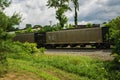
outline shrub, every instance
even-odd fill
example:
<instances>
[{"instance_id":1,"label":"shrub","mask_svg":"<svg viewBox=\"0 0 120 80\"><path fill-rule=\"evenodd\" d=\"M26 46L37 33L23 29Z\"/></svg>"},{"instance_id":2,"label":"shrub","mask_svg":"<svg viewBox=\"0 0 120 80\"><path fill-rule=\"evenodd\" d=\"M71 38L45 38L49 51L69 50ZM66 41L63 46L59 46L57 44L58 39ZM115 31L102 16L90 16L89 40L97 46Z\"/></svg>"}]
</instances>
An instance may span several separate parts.
<instances>
[{"instance_id":1,"label":"shrub","mask_svg":"<svg viewBox=\"0 0 120 80\"><path fill-rule=\"evenodd\" d=\"M0 76L7 72L8 66L8 64L6 58L6 54L1 52L0 52Z\"/></svg>"},{"instance_id":2,"label":"shrub","mask_svg":"<svg viewBox=\"0 0 120 80\"><path fill-rule=\"evenodd\" d=\"M22 57L26 55L30 54L30 55L34 53L41 53L39 52L44 53L45 48L44 50L44 48L40 49L39 49L35 46L38 46L34 43L27 43L29 42L23 43L17 42L13 42L9 40L8 41L4 41L0 42L1 47L0 48L0 52L9 53L10 55L8 56L11 56L15 58L15 57L18 58Z\"/></svg>"},{"instance_id":3,"label":"shrub","mask_svg":"<svg viewBox=\"0 0 120 80\"><path fill-rule=\"evenodd\" d=\"M113 55L116 55L116 56L114 56L115 58L114 61L118 63L118 65L120 65L120 16L117 17L113 19L106 25L110 27L110 35L112 35L110 36L111 37L111 39L113 38L114 39L114 43L115 44L113 49L113 52L112 53ZM116 54L117 54L117 55Z\"/></svg>"},{"instance_id":4,"label":"shrub","mask_svg":"<svg viewBox=\"0 0 120 80\"><path fill-rule=\"evenodd\" d=\"M106 69L108 73L108 77L107 75L108 79L109 80L120 80L120 64L119 66L116 62L115 64L112 60L112 62L105 62L104 67L105 65L105 69Z\"/></svg>"},{"instance_id":5,"label":"shrub","mask_svg":"<svg viewBox=\"0 0 120 80\"><path fill-rule=\"evenodd\" d=\"M5 73L7 72L8 65L6 57L7 57L7 55L6 42L4 41L0 41L0 76L1 76Z\"/></svg>"},{"instance_id":6,"label":"shrub","mask_svg":"<svg viewBox=\"0 0 120 80\"><path fill-rule=\"evenodd\" d=\"M38 50L37 45L38 44L25 42L23 45L25 49L27 52L32 54L33 53L39 52L39 48Z\"/></svg>"},{"instance_id":7,"label":"shrub","mask_svg":"<svg viewBox=\"0 0 120 80\"><path fill-rule=\"evenodd\" d=\"M40 50L40 53L44 54L44 53L46 49L43 47L42 47L38 50Z\"/></svg>"}]
</instances>

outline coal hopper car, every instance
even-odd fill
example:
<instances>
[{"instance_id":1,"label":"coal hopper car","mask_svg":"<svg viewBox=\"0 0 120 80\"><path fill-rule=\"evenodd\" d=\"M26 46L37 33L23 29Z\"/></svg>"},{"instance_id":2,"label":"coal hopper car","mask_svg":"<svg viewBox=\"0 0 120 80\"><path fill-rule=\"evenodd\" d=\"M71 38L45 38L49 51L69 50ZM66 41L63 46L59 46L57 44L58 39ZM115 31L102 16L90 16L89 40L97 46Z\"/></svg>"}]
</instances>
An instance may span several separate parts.
<instances>
[{"instance_id":1,"label":"coal hopper car","mask_svg":"<svg viewBox=\"0 0 120 80\"><path fill-rule=\"evenodd\" d=\"M97 48L108 48L110 47L109 36L109 28L107 27L96 27L92 28L88 28L76 29L63 30L50 32L38 33L30 33L20 34L15 37L14 40L17 41L17 40L21 42L27 42L25 41L30 42L37 43L38 47L56 48L57 47L69 47L67 46L74 47L78 46L83 47L87 46L85 45L95 46Z\"/></svg>"},{"instance_id":2,"label":"coal hopper car","mask_svg":"<svg viewBox=\"0 0 120 80\"><path fill-rule=\"evenodd\" d=\"M24 42L22 43L26 42L35 43L35 37L34 33L23 33L22 34L18 34L13 38L13 42L14 41Z\"/></svg>"},{"instance_id":3,"label":"coal hopper car","mask_svg":"<svg viewBox=\"0 0 120 80\"><path fill-rule=\"evenodd\" d=\"M77 46L84 47L87 45L95 46L97 48L108 48L110 47L109 38L109 28L107 27L97 27L93 28L89 28L77 29L64 30L51 32L41 33L36 33L36 34L38 38L37 37L37 42L39 46L52 47L66 47L68 46L73 47Z\"/></svg>"}]
</instances>

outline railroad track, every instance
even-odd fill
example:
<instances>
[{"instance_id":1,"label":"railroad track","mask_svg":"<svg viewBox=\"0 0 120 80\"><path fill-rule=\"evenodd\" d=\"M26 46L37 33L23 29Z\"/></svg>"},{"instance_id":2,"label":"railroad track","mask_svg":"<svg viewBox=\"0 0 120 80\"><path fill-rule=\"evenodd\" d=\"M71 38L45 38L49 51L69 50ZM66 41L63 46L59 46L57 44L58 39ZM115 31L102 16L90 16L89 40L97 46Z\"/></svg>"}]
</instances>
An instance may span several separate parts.
<instances>
[{"instance_id":1,"label":"railroad track","mask_svg":"<svg viewBox=\"0 0 120 80\"><path fill-rule=\"evenodd\" d=\"M112 49L102 49L88 48L57 48L55 49L47 49L46 52L57 52L55 53L59 52L57 53L62 52L72 53L70 52L77 53L85 52L83 53L87 52L85 53L98 52L102 52L111 53Z\"/></svg>"},{"instance_id":2,"label":"railroad track","mask_svg":"<svg viewBox=\"0 0 120 80\"><path fill-rule=\"evenodd\" d=\"M45 54L52 55L73 55L82 56L80 55L85 56L90 56L91 57L100 59L105 60L113 60L113 56L110 55L112 50L113 49L102 49L88 48L59 48L55 49L47 49L45 52Z\"/></svg>"}]
</instances>

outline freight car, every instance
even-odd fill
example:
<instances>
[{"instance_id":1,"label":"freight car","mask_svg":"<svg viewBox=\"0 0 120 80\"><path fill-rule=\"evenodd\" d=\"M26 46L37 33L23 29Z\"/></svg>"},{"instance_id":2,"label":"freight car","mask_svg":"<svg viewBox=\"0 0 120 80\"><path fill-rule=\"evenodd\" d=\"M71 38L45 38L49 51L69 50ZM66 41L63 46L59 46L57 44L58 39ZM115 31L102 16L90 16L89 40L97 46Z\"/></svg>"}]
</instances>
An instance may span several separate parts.
<instances>
[{"instance_id":1,"label":"freight car","mask_svg":"<svg viewBox=\"0 0 120 80\"><path fill-rule=\"evenodd\" d=\"M33 42L37 43L38 47L56 48L57 47L66 47L68 46L73 47L77 46L84 47L87 45L95 46L97 48L110 48L109 32L109 28L107 27L96 27L92 28L88 28L76 29L64 30L51 32L37 33L33 33L21 34L17 35L14 39L15 41L17 40L23 42L27 41L29 42Z\"/></svg>"},{"instance_id":2,"label":"freight car","mask_svg":"<svg viewBox=\"0 0 120 80\"><path fill-rule=\"evenodd\" d=\"M35 34L33 33L24 33L20 34L17 34L13 39L13 41L17 41L25 43L24 42L36 43L35 40Z\"/></svg>"}]
</instances>

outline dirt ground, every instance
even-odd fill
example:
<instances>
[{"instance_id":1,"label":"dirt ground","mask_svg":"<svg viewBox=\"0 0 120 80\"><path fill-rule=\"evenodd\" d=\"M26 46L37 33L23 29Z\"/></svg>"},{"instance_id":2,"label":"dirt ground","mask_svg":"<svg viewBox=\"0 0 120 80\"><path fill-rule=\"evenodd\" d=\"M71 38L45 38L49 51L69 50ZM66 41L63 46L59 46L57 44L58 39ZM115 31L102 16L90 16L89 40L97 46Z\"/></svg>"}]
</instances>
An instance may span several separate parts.
<instances>
[{"instance_id":1,"label":"dirt ground","mask_svg":"<svg viewBox=\"0 0 120 80\"><path fill-rule=\"evenodd\" d=\"M11 72L9 73L8 73L2 77L0 77L0 80L44 80L40 78L34 74L30 72Z\"/></svg>"}]
</instances>

